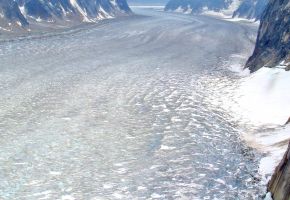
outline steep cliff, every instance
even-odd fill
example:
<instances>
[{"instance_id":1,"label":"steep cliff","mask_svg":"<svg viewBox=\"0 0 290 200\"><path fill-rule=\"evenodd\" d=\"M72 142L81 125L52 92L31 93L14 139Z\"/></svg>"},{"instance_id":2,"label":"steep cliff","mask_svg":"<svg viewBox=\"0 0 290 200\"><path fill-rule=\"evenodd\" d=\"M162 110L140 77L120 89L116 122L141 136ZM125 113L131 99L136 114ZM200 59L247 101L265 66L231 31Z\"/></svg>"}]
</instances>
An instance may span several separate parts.
<instances>
[{"instance_id":1,"label":"steep cliff","mask_svg":"<svg viewBox=\"0 0 290 200\"><path fill-rule=\"evenodd\" d=\"M250 69L251 73L259 69L264 66L269 67L274 67L282 61L286 61L287 65L289 65L285 67L289 69L290 53L290 4L289 0L270 0L262 16L261 22L258 35L255 49L252 56L249 59L246 65L246 67Z\"/></svg>"},{"instance_id":2,"label":"steep cliff","mask_svg":"<svg viewBox=\"0 0 290 200\"><path fill-rule=\"evenodd\" d=\"M282 160L276 169L268 185L268 191L271 192L274 200L289 200L290 198L290 142L287 150Z\"/></svg>"},{"instance_id":3,"label":"steep cliff","mask_svg":"<svg viewBox=\"0 0 290 200\"><path fill-rule=\"evenodd\" d=\"M259 20L261 18L262 14L266 7L269 1L270 0L244 0L240 5L237 10L233 13L233 17L237 17L251 19Z\"/></svg>"}]
</instances>

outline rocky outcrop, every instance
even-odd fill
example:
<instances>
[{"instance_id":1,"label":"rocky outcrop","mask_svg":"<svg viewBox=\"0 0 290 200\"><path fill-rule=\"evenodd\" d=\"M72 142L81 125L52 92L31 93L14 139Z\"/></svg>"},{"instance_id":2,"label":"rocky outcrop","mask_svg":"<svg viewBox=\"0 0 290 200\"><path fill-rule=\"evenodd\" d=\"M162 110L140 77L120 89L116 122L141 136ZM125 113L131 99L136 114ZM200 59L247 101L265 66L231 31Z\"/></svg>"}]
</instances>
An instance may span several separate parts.
<instances>
[{"instance_id":1,"label":"rocky outcrop","mask_svg":"<svg viewBox=\"0 0 290 200\"><path fill-rule=\"evenodd\" d=\"M290 198L290 142L287 150L281 162L277 168L276 168L274 173L268 185L268 191L271 192L273 199L274 200L289 200Z\"/></svg>"},{"instance_id":2,"label":"rocky outcrop","mask_svg":"<svg viewBox=\"0 0 290 200\"><path fill-rule=\"evenodd\" d=\"M126 1L127 0L52 0L48 1L38 0L0 0L0 28L3 27L4 22L6 22L5 27L10 26L17 24L22 27L27 26L30 24L45 23L62 23L62 25L66 23L77 22L94 22L103 19L126 15L131 14L131 11Z\"/></svg>"},{"instance_id":3,"label":"rocky outcrop","mask_svg":"<svg viewBox=\"0 0 290 200\"><path fill-rule=\"evenodd\" d=\"M247 62L246 67L250 69L251 73L259 69L264 66L269 67L274 67L284 60L288 64L290 60L290 4L289 0L270 0L268 5L265 10L262 16L258 35L254 52Z\"/></svg>"},{"instance_id":4,"label":"rocky outcrop","mask_svg":"<svg viewBox=\"0 0 290 200\"><path fill-rule=\"evenodd\" d=\"M270 0L243 0L237 10L233 13L233 17L235 17L251 19L259 20L261 18L262 14L266 7L269 1Z\"/></svg>"}]
</instances>

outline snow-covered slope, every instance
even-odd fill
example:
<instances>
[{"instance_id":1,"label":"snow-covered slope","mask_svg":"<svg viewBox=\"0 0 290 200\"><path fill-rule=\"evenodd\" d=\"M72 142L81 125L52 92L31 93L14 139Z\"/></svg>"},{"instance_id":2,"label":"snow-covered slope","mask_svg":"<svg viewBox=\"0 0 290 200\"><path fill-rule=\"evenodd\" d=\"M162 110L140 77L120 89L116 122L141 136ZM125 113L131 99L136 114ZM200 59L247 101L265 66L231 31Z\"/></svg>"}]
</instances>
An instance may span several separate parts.
<instances>
[{"instance_id":1,"label":"snow-covered slope","mask_svg":"<svg viewBox=\"0 0 290 200\"><path fill-rule=\"evenodd\" d=\"M164 11L172 11L188 13L197 13L212 14L221 16L229 18L234 17L240 17L250 19L255 19L257 20L260 16L262 12L265 7L264 4L269 0L170 0L166 6Z\"/></svg>"},{"instance_id":2,"label":"snow-covered slope","mask_svg":"<svg viewBox=\"0 0 290 200\"><path fill-rule=\"evenodd\" d=\"M259 20L261 17L269 1L270 0L244 0L240 5L237 10L233 13L233 17L245 18L250 19L254 19Z\"/></svg>"},{"instance_id":3,"label":"snow-covered slope","mask_svg":"<svg viewBox=\"0 0 290 200\"><path fill-rule=\"evenodd\" d=\"M289 90L290 80L290 72L285 71L286 64L284 62L274 68L263 67L263 68L243 79L241 83L241 87L236 91L236 95L240 109L237 113L243 113L245 117L256 124L264 125L265 124L272 124L281 125L285 124L287 120L290 115L290 94Z\"/></svg>"},{"instance_id":4,"label":"snow-covered slope","mask_svg":"<svg viewBox=\"0 0 290 200\"><path fill-rule=\"evenodd\" d=\"M131 12L126 0L52 0L48 1L38 0L0 0L0 15L2 23L7 22L6 24L10 26L15 23L17 23L21 26L26 26L30 23L50 22L48 23L57 22L73 21L78 22L94 22L98 20L115 17L117 16L130 14Z\"/></svg>"},{"instance_id":5,"label":"snow-covered slope","mask_svg":"<svg viewBox=\"0 0 290 200\"><path fill-rule=\"evenodd\" d=\"M205 10L210 10L214 11L219 12L223 10L227 10L233 2L240 1L238 0L233 0L235 1L229 0L170 0L166 6L165 9L167 11L177 11L191 13L199 13L204 11Z\"/></svg>"}]
</instances>

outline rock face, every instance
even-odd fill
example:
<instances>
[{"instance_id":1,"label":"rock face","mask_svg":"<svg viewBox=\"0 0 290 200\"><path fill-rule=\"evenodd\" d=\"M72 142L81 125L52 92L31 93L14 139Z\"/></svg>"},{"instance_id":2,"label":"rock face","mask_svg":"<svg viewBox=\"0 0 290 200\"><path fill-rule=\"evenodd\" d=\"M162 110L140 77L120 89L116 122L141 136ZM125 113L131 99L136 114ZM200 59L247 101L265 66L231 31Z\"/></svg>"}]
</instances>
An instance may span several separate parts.
<instances>
[{"instance_id":1,"label":"rock face","mask_svg":"<svg viewBox=\"0 0 290 200\"><path fill-rule=\"evenodd\" d=\"M131 14L131 11L126 1L127 0L52 0L48 1L38 0L0 0L0 27L3 27L4 22L9 25L17 23L22 27L27 26L32 23L48 22L46 23L62 22L62 23L71 21L80 22L94 22L98 20L103 19L110 18L118 16Z\"/></svg>"},{"instance_id":2,"label":"rock face","mask_svg":"<svg viewBox=\"0 0 290 200\"><path fill-rule=\"evenodd\" d=\"M276 168L274 173L268 185L268 191L271 192L274 200L289 200L290 198L290 142L287 150L281 162L277 168Z\"/></svg>"},{"instance_id":3,"label":"rock face","mask_svg":"<svg viewBox=\"0 0 290 200\"><path fill-rule=\"evenodd\" d=\"M12 0L0 0L0 27L3 27L4 29L9 26L10 23L17 23L21 26L23 26L23 27L28 25L28 22L22 14L19 8L17 3Z\"/></svg>"},{"instance_id":4,"label":"rock face","mask_svg":"<svg viewBox=\"0 0 290 200\"><path fill-rule=\"evenodd\" d=\"M240 5L237 10L233 13L233 17L237 17L251 19L259 20L261 18L262 14L266 7L269 1L270 0L244 0Z\"/></svg>"},{"instance_id":5,"label":"rock face","mask_svg":"<svg viewBox=\"0 0 290 200\"><path fill-rule=\"evenodd\" d=\"M246 65L246 67L250 69L251 73L259 69L264 66L269 67L274 67L282 61L286 61L288 64L290 60L290 4L289 0L270 0L261 18L261 22L258 35L255 49L252 56L249 59Z\"/></svg>"},{"instance_id":6,"label":"rock face","mask_svg":"<svg viewBox=\"0 0 290 200\"><path fill-rule=\"evenodd\" d=\"M167 11L174 11L179 9L185 12L189 11L193 13L197 13L202 11L205 8L209 10L217 11L217 12L223 9L227 9L230 5L233 2L230 0L170 0L166 6L165 9Z\"/></svg>"}]
</instances>

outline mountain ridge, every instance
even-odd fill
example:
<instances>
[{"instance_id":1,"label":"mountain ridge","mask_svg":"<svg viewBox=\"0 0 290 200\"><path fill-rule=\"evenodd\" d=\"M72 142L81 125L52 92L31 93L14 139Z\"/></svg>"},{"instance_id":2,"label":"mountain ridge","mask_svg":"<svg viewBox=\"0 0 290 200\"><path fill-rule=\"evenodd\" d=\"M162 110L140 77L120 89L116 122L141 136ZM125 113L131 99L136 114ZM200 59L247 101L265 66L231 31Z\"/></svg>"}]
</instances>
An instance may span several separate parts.
<instances>
[{"instance_id":1,"label":"mountain ridge","mask_svg":"<svg viewBox=\"0 0 290 200\"><path fill-rule=\"evenodd\" d=\"M268 3L268 0L170 0L165 7L164 11L179 11L187 13L201 13L209 11L219 12L220 13L233 18L239 17L249 19L259 20L263 11Z\"/></svg>"},{"instance_id":2,"label":"mountain ridge","mask_svg":"<svg viewBox=\"0 0 290 200\"><path fill-rule=\"evenodd\" d=\"M0 0L0 26L2 30L6 30L11 31L16 28L21 29L26 29L30 28L30 24L36 25L38 24L45 23L49 24L58 23L63 25L66 24L88 22L95 22L104 19L113 18L119 16L129 15L133 13L132 12L128 5L126 0L53 0L49 1L35 0Z\"/></svg>"}]
</instances>

